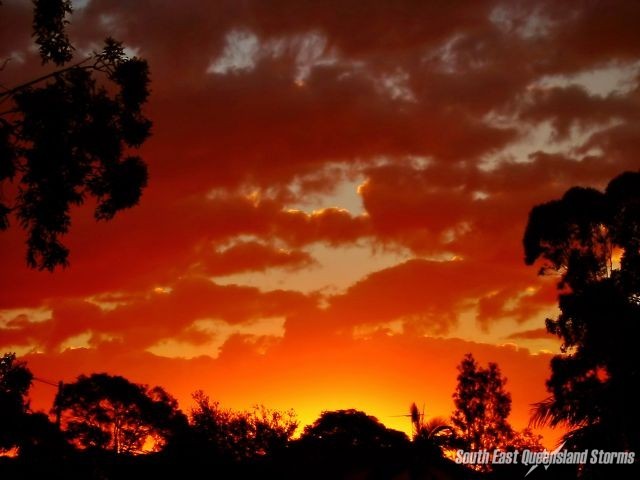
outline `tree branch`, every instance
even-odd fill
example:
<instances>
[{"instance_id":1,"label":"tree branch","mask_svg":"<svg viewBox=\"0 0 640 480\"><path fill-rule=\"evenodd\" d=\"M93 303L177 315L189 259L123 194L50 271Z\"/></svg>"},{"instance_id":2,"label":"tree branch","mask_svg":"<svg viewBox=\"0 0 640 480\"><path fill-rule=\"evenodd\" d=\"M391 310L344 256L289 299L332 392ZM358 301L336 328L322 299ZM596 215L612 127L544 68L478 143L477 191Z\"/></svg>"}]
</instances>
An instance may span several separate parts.
<instances>
[{"instance_id":1,"label":"tree branch","mask_svg":"<svg viewBox=\"0 0 640 480\"><path fill-rule=\"evenodd\" d=\"M19 85L0 93L0 100L11 97L18 92L33 85L41 82L50 78L72 70L79 67L86 69L98 69L99 58L98 60L93 55L72 65L49 73ZM91 65L84 66L82 65L93 59L97 61Z\"/></svg>"},{"instance_id":2,"label":"tree branch","mask_svg":"<svg viewBox=\"0 0 640 480\"><path fill-rule=\"evenodd\" d=\"M0 63L0 71L4 70L9 62L12 58L13 57L9 57L5 59Z\"/></svg>"}]
</instances>

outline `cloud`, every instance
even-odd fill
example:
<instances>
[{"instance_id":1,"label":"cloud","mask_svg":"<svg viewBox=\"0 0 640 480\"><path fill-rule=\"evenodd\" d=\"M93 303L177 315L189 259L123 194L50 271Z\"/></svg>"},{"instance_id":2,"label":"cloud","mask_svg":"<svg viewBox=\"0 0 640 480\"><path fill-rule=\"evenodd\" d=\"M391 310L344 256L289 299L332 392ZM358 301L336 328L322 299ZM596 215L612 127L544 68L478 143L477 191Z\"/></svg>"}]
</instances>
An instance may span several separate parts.
<instances>
[{"instance_id":1,"label":"cloud","mask_svg":"<svg viewBox=\"0 0 640 480\"><path fill-rule=\"evenodd\" d=\"M32 321L23 315L11 320L0 330L3 334L1 345L6 348L15 345L31 345L46 351L55 351L66 341L81 334L90 334L89 345L98 346L106 342L120 345L124 348L134 350L145 350L161 341L175 338L191 344L201 343L208 336L195 325L196 321L205 319L220 320L228 324L240 324L271 317L284 316L313 307L315 300L297 292L278 290L263 292L256 288L233 285L218 285L204 278L190 277L176 282L168 286L140 293L114 306L100 297L96 304L86 300L56 300L47 305L52 310L51 319Z\"/></svg>"},{"instance_id":2,"label":"cloud","mask_svg":"<svg viewBox=\"0 0 640 480\"><path fill-rule=\"evenodd\" d=\"M22 52L29 44L29 36L32 18L30 6L25 3L17 2L3 2L2 9L2 16L0 16L0 56L3 60ZM23 59L19 56L9 62L19 62Z\"/></svg>"},{"instance_id":3,"label":"cloud","mask_svg":"<svg viewBox=\"0 0 640 480\"><path fill-rule=\"evenodd\" d=\"M571 85L567 87L557 87L535 90L529 106L524 107L521 113L521 118L531 121L540 122L546 120L551 121L556 139L566 139L574 126L584 130L594 126L606 126L610 121L637 120L640 113L638 99L628 95L613 93L604 97L599 95L590 95L583 86Z\"/></svg>"},{"instance_id":4,"label":"cloud","mask_svg":"<svg viewBox=\"0 0 640 480\"><path fill-rule=\"evenodd\" d=\"M354 215L341 209L329 208L310 213L289 209L275 199L256 200L248 196L224 194L220 196L198 196L145 202L130 211L122 212L114 221L107 223L95 223L88 210L84 209L74 216L74 227L67 241L73 253L71 268L49 275L27 269L20 255L8 256L4 266L14 274L0 278L0 309L38 305L46 298L67 297L76 298L117 291L149 289L158 284L172 283L212 249L221 244L242 242L241 236L254 235L268 242L278 238L284 242L284 248L296 249L317 242L325 242L330 245L352 244L368 233L368 221L366 217ZM0 245L4 251L22 252L22 232L16 227L0 237ZM254 250L256 266L263 268L270 267L259 256L266 252ZM302 261L304 256L297 253L297 258ZM246 264L239 270L248 268Z\"/></svg>"},{"instance_id":5,"label":"cloud","mask_svg":"<svg viewBox=\"0 0 640 480\"><path fill-rule=\"evenodd\" d=\"M583 69L587 66L599 63L609 62L613 59L622 60L636 60L640 54L639 39L639 34L634 25L633 18L640 14L640 7L633 2L626 2L622 0L616 0L605 4L595 3L578 8L566 5L562 6L558 5L552 6L549 10L555 13L555 24L552 39L556 45L567 50L553 50L549 63L556 69L560 71L569 71Z\"/></svg>"},{"instance_id":6,"label":"cloud","mask_svg":"<svg viewBox=\"0 0 640 480\"><path fill-rule=\"evenodd\" d=\"M251 242L240 242L222 250L202 254L199 258L199 268L210 275L226 275L249 271L263 271L269 268L279 267L294 270L310 266L315 262L309 253L298 250L293 251L274 247L253 241Z\"/></svg>"},{"instance_id":7,"label":"cloud","mask_svg":"<svg viewBox=\"0 0 640 480\"><path fill-rule=\"evenodd\" d=\"M140 206L105 225L95 225L86 209L74 213L74 229L68 240L72 248L72 269L49 276L27 271L18 255L7 256L0 303L3 308L37 306L57 298L77 301L111 292L141 292L194 273L194 265L213 275L311 265L314 243L334 246L371 244L388 248L408 248L412 253L440 259L455 255L472 265L504 263L512 266L490 284L501 293L483 296L481 318L484 323L513 313L501 307L529 286L529 272L522 267L520 242L526 216L531 206L554 197L576 181L598 186L637 158L637 86L606 96L591 95L585 85L542 88L549 75L571 76L608 65L632 66L639 53L630 41L636 34L628 21L636 7L623 3L604 12L596 5L564 5L542 1L510 3L489 0L462 6L376 1L365 6L355 2L334 2L332 6L282 0L266 9L261 2L159 2L151 16L136 2L92 1L74 16L71 33L80 46L78 53L112 33L151 62L154 94L148 109L155 122L154 136L143 149L153 177ZM296 210L298 202L316 194L331 195L346 178L330 174L342 166L353 176L365 179L360 191L366 215L355 215L335 205L310 213ZM500 157L526 138L521 121L537 125L551 121L558 139L567 137L575 125L589 132L583 143L561 151L548 151L538 145L523 148L518 158ZM6 69L8 83L31 72L38 61L25 46L26 36L13 27L4 31L6 51L23 51L25 63ZM2 6L6 25L25 25L29 10L12 2ZM214 60L246 53L250 51L242 68L207 70ZM22 251L22 236L12 231L1 236L3 251ZM450 304L463 305L470 295L461 291ZM488 158L498 159L490 170L483 167ZM425 158L426 166L413 164L411 158ZM613 32L603 39L593 32Z\"/></svg>"},{"instance_id":8,"label":"cloud","mask_svg":"<svg viewBox=\"0 0 640 480\"><path fill-rule=\"evenodd\" d=\"M465 259L519 263L521 229L531 206L558 194L576 180L599 183L633 158L635 126L628 122L638 114L633 92L605 97L589 95L582 86L531 90L531 85L553 72L580 71L601 64L602 57L587 58L582 49L588 31L620 22L621 33L630 32L624 19L609 14L600 16L594 7L561 7L547 2L526 2L516 7L498 2L477 2L468 7L375 3L368 7L339 1L334 7L346 15L326 16L327 8L303 2L291 16L285 0L266 11L260 3L189 2L189 8L160 3L153 17L139 24L141 7L132 2L93 2L76 15L72 33L85 45L113 32L151 60L155 95L149 108L155 121L155 136L145 148L154 178L141 206L105 226L95 226L82 212L74 219L81 234L71 236L73 269L52 278L25 271L20 258L10 258L8 268L16 273L1 303L6 307L37 305L45 298L79 298L117 290L138 290L173 281L199 263L219 275L296 264L309 266L310 258L298 249L320 241L336 247L366 238L387 246L399 245L428 256L453 254ZM504 162L489 172L478 167L485 156L500 151L521 136L513 124L498 125L490 115L511 111L532 122L552 121L559 135L566 135L572 125L605 127L591 136L583 148L618 152L619 161L606 161L604 153L578 163L569 155L528 152L530 162ZM318 191L330 192L337 186L328 175L319 182L305 181L329 165L347 163L368 179L360 189L367 216L355 216L334 206L310 214L290 209L290 182L300 180L299 199ZM248 68L211 74L205 67L225 52L233 31L245 31L254 48L271 54L257 56ZM278 239L291 254L275 253L233 238L244 235ZM413 100L396 98L381 86L382 79L400 75ZM627 63L634 52L616 37L606 41L608 54ZM520 285L492 299L511 298L524 283L525 270L514 269L503 278ZM571 69L560 70L547 53L557 50L563 44ZM420 154L431 162L427 168L407 167L406 157ZM8 250L20 250L20 237L4 234L2 240ZM303 58L311 58L302 88L295 83ZM249 187L267 195L257 201L242 194ZM369 20L359 24L357 37L349 11ZM611 118L627 119L626 125L606 127ZM168 18L173 32L171 40L165 36ZM9 15L26 14L6 5ZM523 21L532 12L536 16L529 24ZM189 47L196 40L203 50ZM209 199L212 188L221 193Z\"/></svg>"},{"instance_id":9,"label":"cloud","mask_svg":"<svg viewBox=\"0 0 640 480\"><path fill-rule=\"evenodd\" d=\"M402 264L374 273L350 287L346 292L331 299L329 314L340 318L343 324L350 325L383 323L399 319L406 319L408 323L415 323L434 333L446 333L451 324L455 324L458 314L466 302L472 303L475 298L492 287L473 271L478 266L470 266L462 262L436 262L421 260L412 260ZM437 278L438 282L425 285L424 279Z\"/></svg>"},{"instance_id":10,"label":"cloud","mask_svg":"<svg viewBox=\"0 0 640 480\"><path fill-rule=\"evenodd\" d=\"M556 299L555 285L550 281L537 288L535 280L506 265L462 260L439 261L422 259L413 259L372 273L348 288L345 292L325 297L326 306L316 310L290 316L285 325L286 335L302 340L326 332L346 332L355 333L361 327L375 331L386 331L390 323L399 322L401 331L422 335L426 333L442 335L450 332L458 323L460 316L472 311L481 329L488 330L491 324L508 317L517 322L524 322L549 309ZM506 277L511 281L505 285Z\"/></svg>"},{"instance_id":11,"label":"cloud","mask_svg":"<svg viewBox=\"0 0 640 480\"><path fill-rule=\"evenodd\" d=\"M508 339L512 339L516 340L521 339L547 339L551 334L544 328L538 328L516 332L508 336Z\"/></svg>"}]
</instances>

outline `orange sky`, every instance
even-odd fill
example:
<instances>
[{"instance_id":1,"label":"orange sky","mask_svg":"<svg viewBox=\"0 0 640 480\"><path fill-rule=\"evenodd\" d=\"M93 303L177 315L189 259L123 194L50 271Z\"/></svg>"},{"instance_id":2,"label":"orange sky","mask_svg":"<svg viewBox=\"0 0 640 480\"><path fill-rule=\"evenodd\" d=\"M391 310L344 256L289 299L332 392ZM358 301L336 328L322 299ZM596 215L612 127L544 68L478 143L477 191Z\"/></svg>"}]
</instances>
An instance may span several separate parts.
<instances>
[{"instance_id":1,"label":"orange sky","mask_svg":"<svg viewBox=\"0 0 640 480\"><path fill-rule=\"evenodd\" d=\"M71 251L71 267L54 273L28 271L24 259L24 234L16 227L0 235L0 350L23 354L37 377L69 381L82 373L104 371L121 374L137 382L162 385L189 409L191 392L201 388L225 406L245 409L258 402L274 408L295 408L303 425L312 421L322 409L361 408L390 426L408 430L406 414L411 403L425 404L427 415L450 415L457 363L470 351L482 362L498 361L513 396L512 424L525 427L531 403L543 399L550 355L558 351L558 342L544 331L544 317L555 315L555 284L524 265L521 241L529 210L576 184L601 187L622 170L638 168L640 128L640 53L639 6L636 2L478 1L473 2L238 0L137 1L93 0L75 3L71 34L80 55L111 34L151 64L153 93L147 111L154 122L153 135L141 152L150 168L150 181L139 206L105 223L94 223L90 205L74 210L72 231L65 240ZM30 3L8 0L0 8L0 58L13 58L0 74L1 84L12 85L32 76L39 63L30 38ZM48 409L50 386L36 385L33 406Z\"/></svg>"}]
</instances>

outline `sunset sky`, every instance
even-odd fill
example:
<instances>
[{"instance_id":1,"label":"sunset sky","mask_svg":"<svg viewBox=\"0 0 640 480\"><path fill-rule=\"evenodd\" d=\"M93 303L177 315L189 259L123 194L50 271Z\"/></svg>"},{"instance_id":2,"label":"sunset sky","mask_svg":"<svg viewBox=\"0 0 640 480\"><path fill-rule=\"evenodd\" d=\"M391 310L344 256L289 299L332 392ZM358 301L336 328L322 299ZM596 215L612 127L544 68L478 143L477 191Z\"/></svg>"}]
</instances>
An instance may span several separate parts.
<instances>
[{"instance_id":1,"label":"sunset sky","mask_svg":"<svg viewBox=\"0 0 640 480\"><path fill-rule=\"evenodd\" d=\"M52 273L29 270L25 264L25 233L15 226L0 235L0 351L16 351L38 378L71 381L79 374L105 371L138 382L166 387L188 412L191 393L199 388L226 407L248 408L257 403L280 409L294 408L304 426L326 409L358 408L378 417L385 425L407 431L409 404L424 404L427 417L452 413L457 364L468 351L482 363L498 362L513 398L512 424L526 427L531 403L544 399L549 360L560 344L544 330L544 317L556 315L556 278L537 277L538 268L524 266L522 238L530 208L559 196L572 184L602 188L616 173L640 168L640 1L599 1L222 0L86 0L76 2L70 33L79 55L94 50L109 34L125 43L128 52L149 60L153 92L145 112L154 121L153 134L141 150L151 175L140 205L106 222L94 222L91 201L74 211L71 233L64 240L71 250L70 267ZM0 59L12 58L0 75L1 85L15 85L39 72L39 59L30 37L31 7L28 1L4 0L0 10ZM55 389L36 382L32 406L48 410Z\"/></svg>"}]
</instances>

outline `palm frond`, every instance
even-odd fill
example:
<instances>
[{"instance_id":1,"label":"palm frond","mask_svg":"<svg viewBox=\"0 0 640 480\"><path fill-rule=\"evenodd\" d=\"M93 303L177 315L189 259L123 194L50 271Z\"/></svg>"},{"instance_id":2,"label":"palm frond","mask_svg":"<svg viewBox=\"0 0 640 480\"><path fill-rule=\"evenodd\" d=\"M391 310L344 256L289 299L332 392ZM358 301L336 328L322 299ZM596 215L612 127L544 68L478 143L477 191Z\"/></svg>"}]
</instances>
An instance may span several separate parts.
<instances>
[{"instance_id":1,"label":"palm frond","mask_svg":"<svg viewBox=\"0 0 640 480\"><path fill-rule=\"evenodd\" d=\"M564 423L564 419L559 417L554 408L554 396L549 396L543 400L532 405L531 413L531 417L528 425L535 428L545 426L555 426L561 423Z\"/></svg>"}]
</instances>

